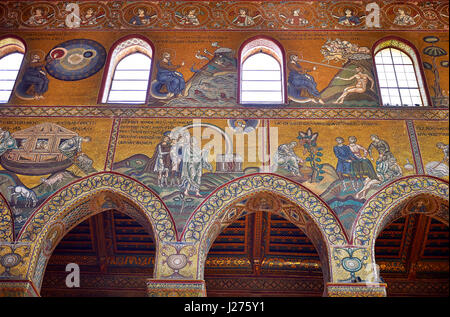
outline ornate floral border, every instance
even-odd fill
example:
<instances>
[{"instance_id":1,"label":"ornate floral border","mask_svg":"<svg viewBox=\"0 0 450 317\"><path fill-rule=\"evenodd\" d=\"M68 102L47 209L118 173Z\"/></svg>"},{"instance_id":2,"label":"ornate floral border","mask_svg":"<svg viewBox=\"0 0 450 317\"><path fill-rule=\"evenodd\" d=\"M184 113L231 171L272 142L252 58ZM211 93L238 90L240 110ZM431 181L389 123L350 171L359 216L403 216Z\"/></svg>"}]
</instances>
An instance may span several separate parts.
<instances>
[{"instance_id":1,"label":"ornate floral border","mask_svg":"<svg viewBox=\"0 0 450 317\"><path fill-rule=\"evenodd\" d=\"M429 30L448 29L448 1L421 1L413 2L380 0L344 1L329 0L305 2L295 1L210 1L131 1L119 0L103 2L85 1L7 1L0 3L0 29L24 29L65 30L78 28L92 30L124 29L133 30L145 29L158 30L191 30L195 29L230 30L320 30L328 29L352 31L357 30L367 30L365 18L374 9L367 4L377 3L380 11L378 26L371 28L381 30ZM66 8L69 3L78 3L80 19L75 27L73 23L66 23L66 19L73 22L73 7ZM343 16L346 9L350 9L356 18L356 23L341 23L339 18ZM45 19L30 20L31 13L38 6L42 7L45 15ZM409 21L397 22L396 16L400 6L409 17ZM138 8L145 8L146 21L134 19ZM248 19L242 22L236 19L240 9L245 9ZM186 22L187 10L196 9L194 21ZM294 18L294 10L300 10L301 23ZM88 18L86 13L89 8L93 8L94 14Z\"/></svg>"},{"instance_id":2,"label":"ornate floral border","mask_svg":"<svg viewBox=\"0 0 450 317\"><path fill-rule=\"evenodd\" d=\"M398 205L402 202L411 197L423 193L427 193L441 198L447 201L449 200L449 184L441 179L428 176L411 176L403 178L392 183L367 200L365 204L361 209L358 217L355 221L351 241L353 245L366 245L373 246L375 242L378 227L385 216L388 215L392 208Z\"/></svg>"}]
</instances>

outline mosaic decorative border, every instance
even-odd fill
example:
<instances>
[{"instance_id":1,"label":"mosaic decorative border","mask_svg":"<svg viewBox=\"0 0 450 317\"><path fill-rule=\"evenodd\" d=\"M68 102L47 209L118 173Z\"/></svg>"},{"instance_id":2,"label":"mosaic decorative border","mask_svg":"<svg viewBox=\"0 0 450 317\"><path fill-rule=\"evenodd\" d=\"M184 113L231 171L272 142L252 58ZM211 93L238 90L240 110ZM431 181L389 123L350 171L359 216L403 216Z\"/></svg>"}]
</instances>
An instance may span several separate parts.
<instances>
[{"instance_id":1,"label":"mosaic decorative border","mask_svg":"<svg viewBox=\"0 0 450 317\"><path fill-rule=\"evenodd\" d=\"M224 208L228 208L230 204L249 195L247 194L263 191L272 192L278 194L295 203L304 210L310 211L310 216L318 225L330 245L341 245L346 243L347 239L344 231L337 218L327 206L310 191L289 180L274 174L256 174L242 177L235 180L216 190L211 196L207 198L193 214L188 222L182 235L183 241L192 242L200 241L205 238L209 225L214 224L214 219Z\"/></svg>"},{"instance_id":2,"label":"mosaic decorative border","mask_svg":"<svg viewBox=\"0 0 450 317\"><path fill-rule=\"evenodd\" d=\"M7 1L0 3L0 29L11 30L21 29L66 30L72 29L103 30L113 29L136 30L148 29L155 30L260 30L344 30L348 31L373 29L378 30L429 30L448 29L449 21L448 15L449 9L448 1L422 1L412 2L383 0L343 1L330 0L309 2L303 1L265 1L261 2L251 1L133 1L119 0L118 1ZM375 10L379 12L377 19L372 16ZM351 12L346 19L346 9ZM40 13L36 14L36 9L41 9ZM399 9L403 10L403 14L399 14Z\"/></svg>"},{"instance_id":3,"label":"mosaic decorative border","mask_svg":"<svg viewBox=\"0 0 450 317\"><path fill-rule=\"evenodd\" d=\"M439 179L427 176L412 176L398 180L377 193L373 199L369 199L361 209L359 215L354 224L353 235L351 240L353 245L373 245L376 238L374 235L378 232L378 227L381 221L392 208L411 196L423 193L429 193L448 201L449 199L449 184Z\"/></svg>"},{"instance_id":4,"label":"mosaic decorative border","mask_svg":"<svg viewBox=\"0 0 450 317\"><path fill-rule=\"evenodd\" d=\"M67 187L62 189L56 194L52 196L50 200L46 202L32 215L27 223L22 230L18 237L19 241L34 241L42 235L42 229L46 226L48 221L56 214L64 215L61 211L83 198L87 195L91 195L102 190L109 190L122 193L142 208L147 214L148 218L158 233L158 238L162 241L172 241L176 239L176 231L171 218L166 208L153 193L135 180L122 175L109 172L100 172L71 184Z\"/></svg>"},{"instance_id":5,"label":"mosaic decorative border","mask_svg":"<svg viewBox=\"0 0 450 317\"><path fill-rule=\"evenodd\" d=\"M274 119L347 119L364 120L368 119L377 120L430 120L449 121L449 110L438 108L416 109L404 108L400 109L388 108L179 108L157 107L112 107L90 106L10 106L0 107L0 118L15 117L72 117L117 118L212 118L210 119L237 118Z\"/></svg>"}]
</instances>

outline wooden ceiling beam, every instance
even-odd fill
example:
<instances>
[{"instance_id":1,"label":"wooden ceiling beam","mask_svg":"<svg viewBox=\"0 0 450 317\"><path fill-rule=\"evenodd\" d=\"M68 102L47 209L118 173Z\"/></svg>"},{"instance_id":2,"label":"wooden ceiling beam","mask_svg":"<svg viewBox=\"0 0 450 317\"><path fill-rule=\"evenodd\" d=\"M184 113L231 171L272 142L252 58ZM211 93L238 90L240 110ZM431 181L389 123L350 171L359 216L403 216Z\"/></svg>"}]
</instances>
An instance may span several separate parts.
<instances>
[{"instance_id":1,"label":"wooden ceiling beam","mask_svg":"<svg viewBox=\"0 0 450 317\"><path fill-rule=\"evenodd\" d=\"M91 228L93 242L95 246L95 249L97 253L97 258L101 273L107 273L107 256L108 254L107 249L107 245L104 227L104 213L100 213L90 218L89 221Z\"/></svg>"},{"instance_id":2,"label":"wooden ceiling beam","mask_svg":"<svg viewBox=\"0 0 450 317\"><path fill-rule=\"evenodd\" d=\"M429 229L431 218L424 215L417 214L413 216L415 216L417 221L414 230L411 246L407 256L406 265L407 273L410 280L416 278L416 272L415 267L421 256L425 245Z\"/></svg>"}]
</instances>

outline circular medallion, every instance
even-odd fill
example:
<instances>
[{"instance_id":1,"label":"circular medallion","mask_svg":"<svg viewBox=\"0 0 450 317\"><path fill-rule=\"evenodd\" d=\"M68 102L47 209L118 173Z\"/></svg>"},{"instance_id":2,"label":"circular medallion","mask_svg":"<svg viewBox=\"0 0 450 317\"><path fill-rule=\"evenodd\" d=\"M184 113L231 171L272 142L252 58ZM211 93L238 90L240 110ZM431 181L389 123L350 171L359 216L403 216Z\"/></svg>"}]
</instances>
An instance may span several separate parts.
<instances>
[{"instance_id":1,"label":"circular medallion","mask_svg":"<svg viewBox=\"0 0 450 317\"><path fill-rule=\"evenodd\" d=\"M95 74L103 67L106 60L106 52L102 45L92 40L82 39L77 39L61 43L50 51L46 58L47 62L46 69L50 75L60 80L71 81L79 80L87 78Z\"/></svg>"},{"instance_id":2,"label":"circular medallion","mask_svg":"<svg viewBox=\"0 0 450 317\"><path fill-rule=\"evenodd\" d=\"M0 258L0 262L4 267L9 268L13 267L20 263L21 259L20 255L19 255L15 253L10 253L6 254Z\"/></svg>"},{"instance_id":3,"label":"circular medallion","mask_svg":"<svg viewBox=\"0 0 450 317\"><path fill-rule=\"evenodd\" d=\"M342 262L343 268L347 271L352 272L356 272L360 270L362 266L362 265L361 261L357 258L351 257L347 257L343 259L342 258Z\"/></svg>"},{"instance_id":4,"label":"circular medallion","mask_svg":"<svg viewBox=\"0 0 450 317\"><path fill-rule=\"evenodd\" d=\"M187 259L185 255L183 254L173 254L168 257L167 262L168 266L172 269L177 270L181 269L186 266L187 262Z\"/></svg>"}]
</instances>

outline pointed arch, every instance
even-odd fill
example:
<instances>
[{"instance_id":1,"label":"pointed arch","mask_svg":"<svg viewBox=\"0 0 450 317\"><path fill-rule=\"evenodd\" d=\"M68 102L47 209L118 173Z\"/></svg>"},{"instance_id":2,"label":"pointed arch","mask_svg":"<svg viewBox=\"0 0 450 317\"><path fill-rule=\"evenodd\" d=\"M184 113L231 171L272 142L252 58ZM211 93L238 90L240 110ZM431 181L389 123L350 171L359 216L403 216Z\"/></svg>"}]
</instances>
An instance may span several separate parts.
<instances>
[{"instance_id":1,"label":"pointed arch","mask_svg":"<svg viewBox=\"0 0 450 317\"><path fill-rule=\"evenodd\" d=\"M449 186L448 182L432 176L419 176L415 175L401 178L391 183L369 198L361 209L357 218L354 223L352 231L351 244L365 246L374 247L377 234L379 233L384 219L390 215L397 207L414 197L422 194L426 194L448 202L449 200ZM448 225L448 208L446 212L447 223Z\"/></svg>"},{"instance_id":2,"label":"pointed arch","mask_svg":"<svg viewBox=\"0 0 450 317\"><path fill-rule=\"evenodd\" d=\"M142 104L147 102L150 88L150 82L153 66L153 59L155 55L155 49L153 43L144 36L136 34L131 34L120 39L113 44L108 53L108 58L104 72L98 100L98 103L135 103ZM127 99L121 98L125 96Z\"/></svg>"},{"instance_id":3,"label":"pointed arch","mask_svg":"<svg viewBox=\"0 0 450 317\"><path fill-rule=\"evenodd\" d=\"M111 209L119 211L134 219L146 229L148 233L153 232L155 235L151 221L143 210L122 193L115 191L100 189L92 192L58 214L48 220L34 241L31 252L30 261L27 274L37 288L41 288L44 275L47 264L54 250L61 240L75 227L89 218L95 215ZM157 234L152 237L158 242Z\"/></svg>"},{"instance_id":4,"label":"pointed arch","mask_svg":"<svg viewBox=\"0 0 450 317\"><path fill-rule=\"evenodd\" d=\"M194 212L189 219L181 236L181 240L187 243L199 243L199 248L200 252L199 261L203 261L209 244L208 239L208 234L212 226L214 226L233 203L237 202L255 193L265 191L279 196L293 203L306 212L308 216L312 219L319 229L322 236L328 247L331 245L344 245L348 243L348 239L342 225L331 209L315 194L301 185L279 175L267 173L258 173L244 176L236 179L220 187L207 198ZM201 275L202 267L202 262L200 262L199 269Z\"/></svg>"},{"instance_id":5,"label":"pointed arch","mask_svg":"<svg viewBox=\"0 0 450 317\"><path fill-rule=\"evenodd\" d=\"M26 51L26 45L24 40L14 35L5 35L0 37L0 103L8 103L14 89L20 70L21 69Z\"/></svg>"},{"instance_id":6,"label":"pointed arch","mask_svg":"<svg viewBox=\"0 0 450 317\"><path fill-rule=\"evenodd\" d=\"M264 36L256 36L246 40L240 47L238 53L238 89L237 94L239 103L244 104L283 104L287 102L287 92L285 64L285 53L283 47L280 42L270 37Z\"/></svg>"},{"instance_id":7,"label":"pointed arch","mask_svg":"<svg viewBox=\"0 0 450 317\"><path fill-rule=\"evenodd\" d=\"M374 63L379 92L382 100L382 104L391 106L400 105L407 105L412 106L416 105L425 106L430 106L430 98L427 85L422 67L422 62L419 53L413 44L406 40L394 36L390 36L381 39L374 44L372 50L374 58Z\"/></svg>"},{"instance_id":8,"label":"pointed arch","mask_svg":"<svg viewBox=\"0 0 450 317\"><path fill-rule=\"evenodd\" d=\"M252 191L240 199L236 199L228 208L222 209L216 220L209 228L204 240L200 242L200 253L203 257L199 265L200 269L201 278L203 278L205 263L210 249L216 239L224 229L240 218L258 212L266 212L270 214L274 214L284 219L298 228L308 237L319 255L323 277L325 283L329 282L331 276L329 255L330 253L329 243L319 227L312 219L310 215L296 204L284 198L285 197L268 190Z\"/></svg>"},{"instance_id":9,"label":"pointed arch","mask_svg":"<svg viewBox=\"0 0 450 317\"><path fill-rule=\"evenodd\" d=\"M46 265L54 249L61 239L73 228L83 221L92 216L106 210L116 209L133 218L154 234L155 245L164 242L174 242L176 238L176 229L172 218L164 205L156 195L142 184L126 176L111 172L101 172L69 184L47 199L37 211L33 213L19 234L18 242L31 244L30 260L26 275L40 289Z\"/></svg>"},{"instance_id":10,"label":"pointed arch","mask_svg":"<svg viewBox=\"0 0 450 317\"><path fill-rule=\"evenodd\" d=\"M127 176L113 172L100 172L76 181L62 188L50 197L31 215L18 235L18 241L25 242L34 242L50 219L58 219L63 215L80 201L85 198L103 191L108 191L113 193L122 195L141 209L152 225L154 232L158 233L155 239L163 241L175 241L177 236L174 222L167 208L157 195L150 189L143 184Z\"/></svg>"}]
</instances>

